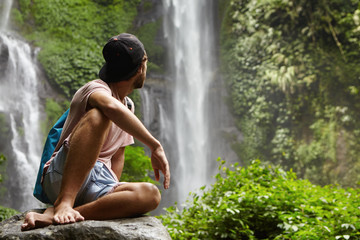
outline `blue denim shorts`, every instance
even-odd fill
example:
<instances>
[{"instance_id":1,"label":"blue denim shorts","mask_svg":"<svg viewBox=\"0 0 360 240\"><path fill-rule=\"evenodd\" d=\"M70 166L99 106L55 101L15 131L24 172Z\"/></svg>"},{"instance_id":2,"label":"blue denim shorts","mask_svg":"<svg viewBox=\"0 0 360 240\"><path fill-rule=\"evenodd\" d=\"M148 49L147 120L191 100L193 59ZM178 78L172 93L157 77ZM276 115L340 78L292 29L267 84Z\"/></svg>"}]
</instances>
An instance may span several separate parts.
<instances>
[{"instance_id":1,"label":"blue denim shorts","mask_svg":"<svg viewBox=\"0 0 360 240\"><path fill-rule=\"evenodd\" d=\"M97 161L94 166L85 180L76 197L74 207L82 205L93 201L111 192L118 186L125 183L124 182L120 182L115 179L107 167L101 162ZM63 145L57 154L52 161L49 167L44 175L43 182L43 189L50 201L54 204L60 191L62 178L66 157L68 150L67 146Z\"/></svg>"}]
</instances>

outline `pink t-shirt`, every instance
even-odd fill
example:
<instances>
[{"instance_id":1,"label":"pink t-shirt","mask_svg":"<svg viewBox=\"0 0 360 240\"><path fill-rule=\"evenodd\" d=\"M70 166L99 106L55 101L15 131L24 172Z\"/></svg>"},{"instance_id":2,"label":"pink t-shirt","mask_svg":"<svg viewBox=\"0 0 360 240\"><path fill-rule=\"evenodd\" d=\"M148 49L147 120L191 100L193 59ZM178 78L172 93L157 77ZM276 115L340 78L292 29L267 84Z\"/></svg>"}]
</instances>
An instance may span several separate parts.
<instances>
[{"instance_id":1,"label":"pink t-shirt","mask_svg":"<svg viewBox=\"0 0 360 240\"><path fill-rule=\"evenodd\" d=\"M64 124L63 130L59 141L51 158L45 165L44 169L47 169L47 167L56 155L59 149L63 143L68 141L74 128L87 111L88 101L91 94L97 91L103 91L120 101L119 97L114 91L113 93L107 83L99 79L88 82L75 93L71 102L69 114ZM124 147L134 143L134 140L132 136L118 127L116 124L112 123L111 125L111 129L108 134L102 147L97 160L103 162L114 176L116 180L117 178L115 174L111 168L111 158L117 151L120 147ZM131 102L131 110L134 114L134 103L128 97L127 100Z\"/></svg>"}]
</instances>

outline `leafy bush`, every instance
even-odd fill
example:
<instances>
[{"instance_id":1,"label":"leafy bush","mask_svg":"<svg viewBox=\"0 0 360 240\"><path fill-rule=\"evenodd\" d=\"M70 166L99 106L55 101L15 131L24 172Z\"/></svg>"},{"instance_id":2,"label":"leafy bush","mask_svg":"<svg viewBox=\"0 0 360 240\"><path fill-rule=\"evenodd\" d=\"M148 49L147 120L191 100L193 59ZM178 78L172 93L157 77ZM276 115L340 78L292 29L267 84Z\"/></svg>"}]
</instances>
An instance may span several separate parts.
<instances>
[{"instance_id":1,"label":"leafy bush","mask_svg":"<svg viewBox=\"0 0 360 240\"><path fill-rule=\"evenodd\" d=\"M322 187L312 184L307 180L297 180L294 172L290 171L286 172L279 167L265 166L258 160L251 163L247 168L240 167L236 164L229 168L225 167L222 160L219 168L219 172L216 176L216 181L207 192L203 186L201 193L191 193L192 198L186 202L184 207L181 211L175 206L166 209L167 213L159 217L168 229L173 239L320 239L360 239L360 189L344 189L334 186L328 186Z\"/></svg>"},{"instance_id":2,"label":"leafy bush","mask_svg":"<svg viewBox=\"0 0 360 240\"><path fill-rule=\"evenodd\" d=\"M149 157L144 153L144 149L143 147L135 146L127 146L125 149L125 159L124 168L121 177L120 181L131 182L149 182L156 183L150 178L149 174L152 170L151 161Z\"/></svg>"},{"instance_id":3,"label":"leafy bush","mask_svg":"<svg viewBox=\"0 0 360 240\"><path fill-rule=\"evenodd\" d=\"M51 128L70 105L70 102L66 100L62 101L57 101L50 98L48 98L45 103L45 107L46 119L42 121L41 125L41 129L43 133L44 136L48 136L47 135Z\"/></svg>"},{"instance_id":4,"label":"leafy bush","mask_svg":"<svg viewBox=\"0 0 360 240\"><path fill-rule=\"evenodd\" d=\"M19 212L14 209L8 208L1 206L0 207L0 222L13 216L20 213L21 212Z\"/></svg>"}]
</instances>

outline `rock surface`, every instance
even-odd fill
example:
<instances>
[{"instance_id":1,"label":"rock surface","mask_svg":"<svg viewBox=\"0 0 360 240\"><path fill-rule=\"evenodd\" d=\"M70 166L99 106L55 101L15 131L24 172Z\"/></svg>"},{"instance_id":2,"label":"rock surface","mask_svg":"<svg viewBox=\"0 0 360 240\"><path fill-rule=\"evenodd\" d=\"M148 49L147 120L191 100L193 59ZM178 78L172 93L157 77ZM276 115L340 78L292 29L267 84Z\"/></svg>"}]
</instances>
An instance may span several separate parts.
<instances>
[{"instance_id":1,"label":"rock surface","mask_svg":"<svg viewBox=\"0 0 360 240\"><path fill-rule=\"evenodd\" d=\"M29 240L33 239L40 240L44 239L48 240L57 239L55 240L76 239L92 239L90 240L104 239L111 240L109 239L152 240L171 240L170 236L166 229L157 218L149 216L143 216L135 218L130 218L102 221L95 221L91 220L64 225L53 225L46 227L23 232L20 229L24 219L25 214L26 213L14 216L0 223L0 239L24 239Z\"/></svg>"}]
</instances>

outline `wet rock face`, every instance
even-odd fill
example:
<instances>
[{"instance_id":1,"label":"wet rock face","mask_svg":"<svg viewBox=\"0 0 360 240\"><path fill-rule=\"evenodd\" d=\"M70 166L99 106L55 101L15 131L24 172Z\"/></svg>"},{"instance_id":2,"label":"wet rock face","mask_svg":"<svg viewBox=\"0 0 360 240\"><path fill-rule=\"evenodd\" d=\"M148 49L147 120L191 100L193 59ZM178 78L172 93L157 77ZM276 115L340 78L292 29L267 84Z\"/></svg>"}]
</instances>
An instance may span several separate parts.
<instances>
[{"instance_id":1,"label":"wet rock face","mask_svg":"<svg viewBox=\"0 0 360 240\"><path fill-rule=\"evenodd\" d=\"M3 44L3 41L0 37L0 74L1 76L5 75L5 71L7 67L8 63L9 55L9 50L7 46L8 45Z\"/></svg>"},{"instance_id":2,"label":"wet rock face","mask_svg":"<svg viewBox=\"0 0 360 240\"><path fill-rule=\"evenodd\" d=\"M135 218L130 218L102 221L86 221L64 225L53 225L43 228L36 229L24 232L21 232L20 227L24 219L25 213L17 215L0 223L0 239L23 239L29 240L33 239L40 240L44 239L48 240L71 239L89 239L93 240L104 239L108 240L113 239L136 240L134 239L149 240L171 240L166 228L162 225L161 221L154 217L150 216L143 216Z\"/></svg>"}]
</instances>

